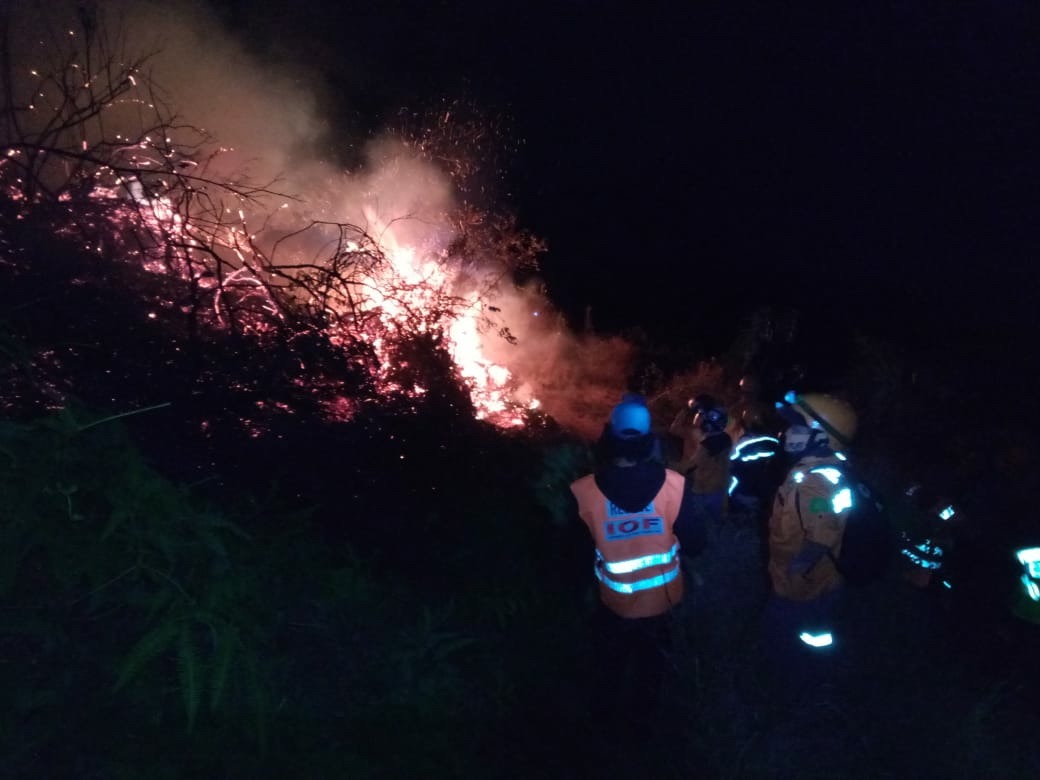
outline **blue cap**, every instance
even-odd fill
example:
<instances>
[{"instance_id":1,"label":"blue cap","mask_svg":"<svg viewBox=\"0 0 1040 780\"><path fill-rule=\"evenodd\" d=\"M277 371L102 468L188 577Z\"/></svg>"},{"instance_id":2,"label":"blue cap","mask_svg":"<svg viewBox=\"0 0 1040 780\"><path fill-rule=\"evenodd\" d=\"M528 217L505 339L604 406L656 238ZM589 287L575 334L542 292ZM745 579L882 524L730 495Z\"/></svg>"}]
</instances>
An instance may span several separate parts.
<instances>
[{"instance_id":1,"label":"blue cap","mask_svg":"<svg viewBox=\"0 0 1040 780\"><path fill-rule=\"evenodd\" d=\"M649 409L643 404L629 400L627 400L614 407L610 417L610 426L614 435L623 439L640 437L650 433L651 417Z\"/></svg>"}]
</instances>

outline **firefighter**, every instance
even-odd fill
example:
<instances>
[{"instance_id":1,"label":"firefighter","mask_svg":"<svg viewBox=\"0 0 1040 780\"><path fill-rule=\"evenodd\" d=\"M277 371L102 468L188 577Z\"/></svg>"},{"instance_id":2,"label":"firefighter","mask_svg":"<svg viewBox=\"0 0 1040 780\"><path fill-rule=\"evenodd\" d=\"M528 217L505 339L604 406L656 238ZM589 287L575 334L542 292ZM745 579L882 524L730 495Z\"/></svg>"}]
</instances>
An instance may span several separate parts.
<instances>
[{"instance_id":1,"label":"firefighter","mask_svg":"<svg viewBox=\"0 0 1040 780\"><path fill-rule=\"evenodd\" d=\"M590 531L595 547L594 575L598 582L599 600L596 692L601 696L597 710L615 713L650 702L660 693L670 638L669 617L682 600L685 587L679 550L690 556L704 548L704 538L681 475L653 459L655 437L651 431L651 415L645 404L630 398L615 406L598 444L604 457L595 473L580 478L571 485L580 517Z\"/></svg>"},{"instance_id":2,"label":"firefighter","mask_svg":"<svg viewBox=\"0 0 1040 780\"><path fill-rule=\"evenodd\" d=\"M730 478L728 489L731 506L746 514L764 521L778 486L784 475L778 468L783 468L782 450L779 438L768 433L762 416L757 409L748 408L743 411L735 429L736 442L730 455Z\"/></svg>"},{"instance_id":3,"label":"firefighter","mask_svg":"<svg viewBox=\"0 0 1040 780\"><path fill-rule=\"evenodd\" d=\"M953 523L961 518L948 498L934 493L918 483L912 483L904 492L904 505L909 516L901 533L900 557L902 561L904 579L913 586L924 589L936 583L947 589L953 588L948 576L948 563L953 547Z\"/></svg>"},{"instance_id":4,"label":"firefighter","mask_svg":"<svg viewBox=\"0 0 1040 780\"><path fill-rule=\"evenodd\" d=\"M693 456L704 434L697 423L698 417L704 410L718 408L719 404L712 396L705 394L700 394L687 401L685 406L680 409L669 428L669 434L681 443L678 457L673 459L673 468L681 473L686 474L692 462Z\"/></svg>"},{"instance_id":5,"label":"firefighter","mask_svg":"<svg viewBox=\"0 0 1040 780\"><path fill-rule=\"evenodd\" d=\"M775 495L769 526L769 571L772 592L766 606L765 629L772 650L792 682L796 682L806 656L832 655L835 651L835 628L833 623L843 584L835 562L840 553L845 520L853 498L843 472L845 457L840 450L851 441L857 429L857 415L849 403L826 394L788 395L777 410L788 426L782 435L784 450L795 462Z\"/></svg>"},{"instance_id":6,"label":"firefighter","mask_svg":"<svg viewBox=\"0 0 1040 780\"><path fill-rule=\"evenodd\" d=\"M732 448L732 439L726 431L728 416L725 410L709 397L701 396L688 402L688 412L685 417L681 416L673 423L672 432L681 435L684 440L683 457L677 468L686 475L688 491L692 493L696 511L703 516L704 520L717 526L726 508L727 490L729 486L730 455Z\"/></svg>"}]
</instances>

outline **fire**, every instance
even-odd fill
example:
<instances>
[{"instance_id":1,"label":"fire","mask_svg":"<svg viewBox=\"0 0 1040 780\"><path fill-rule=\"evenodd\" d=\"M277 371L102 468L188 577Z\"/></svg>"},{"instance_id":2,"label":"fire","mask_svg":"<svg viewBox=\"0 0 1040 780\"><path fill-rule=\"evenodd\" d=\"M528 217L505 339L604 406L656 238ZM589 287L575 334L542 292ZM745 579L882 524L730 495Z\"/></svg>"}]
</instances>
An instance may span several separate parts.
<instances>
[{"instance_id":1,"label":"fire","mask_svg":"<svg viewBox=\"0 0 1040 780\"><path fill-rule=\"evenodd\" d=\"M511 371L484 355L490 312L496 310L493 290L449 255L448 246L455 237L446 214L433 239L417 241L404 229L412 221L406 216L382 213L374 204L361 204L365 227L348 229L355 235L324 258L305 257L302 250L275 254L281 247L261 231L249 231L247 221L268 222L269 216L256 213L256 201L247 209L222 207L219 219L206 212L200 220L183 203L184 178L145 177L150 168L160 168L169 155L146 138L134 146L140 154L131 159L138 176L106 165L95 166L87 199L98 207L89 214L77 214L71 193L60 192L56 200L69 204L67 223L58 225L57 233L72 236L89 234L95 243L87 248L101 254L106 243L119 242L119 254L153 273L170 275L210 293L214 322L230 328L235 309L241 330L266 333L282 315L285 300L303 303L330 321L324 335L335 345L361 339L373 348L380 361L373 374L380 392L420 398L428 391L423 386L402 387L391 379L395 368L392 345L408 333L439 335L468 391L478 418L502 427L523 426L526 411L539 407L536 398L520 398ZM296 232L301 247L313 243L315 236L343 230L346 223L308 222L301 204L280 203L277 210L289 209L302 223ZM20 178L7 183L8 198L32 209ZM330 417L345 419L358 408L346 398L330 408ZM334 265L345 258L365 258L345 278L334 274ZM323 279L325 296L320 299L304 281L305 277ZM26 151L16 146L7 150L2 161L17 160Z\"/></svg>"},{"instance_id":2,"label":"fire","mask_svg":"<svg viewBox=\"0 0 1040 780\"><path fill-rule=\"evenodd\" d=\"M381 248L389 262L376 273L363 280L358 287L370 289L369 302L378 315L384 330L392 331L400 321L419 313L440 312L433 320L419 320L420 332L435 331L443 335L459 376L467 387L478 418L503 427L516 427L525 424L524 410L537 408L537 402L531 398L525 405L515 394L518 383L507 368L492 361L485 354L481 317L494 303L494 298L484 298L477 290L457 294L461 270L447 259L444 248L409 245L399 240L393 225L371 208L365 208L370 230L384 239ZM380 354L385 356L382 339L373 342Z\"/></svg>"},{"instance_id":3,"label":"fire","mask_svg":"<svg viewBox=\"0 0 1040 780\"><path fill-rule=\"evenodd\" d=\"M43 62L25 63L10 106L0 110L0 185L19 220L37 211L48 214L56 234L82 241L90 253L133 263L208 301L207 325L262 336L291 327L300 312L321 325L323 338L345 351L362 343L376 356L371 376L380 394L420 399L430 391L422 383L400 380L397 346L412 336L426 337L446 350L479 418L501 427L523 426L528 412L541 406L532 389L487 355L491 340L512 337L501 320L499 283L510 271L503 247L523 242L471 240L493 217L456 204L455 182L474 170L468 151L458 138L431 152L432 133L452 132L453 111L445 111L412 141L382 142L371 170L349 175L322 170L290 197L274 185L255 185L227 159L239 160L237 138L223 145L166 108L143 60L126 57L96 30L62 52L31 44L27 52ZM359 410L359 399L340 398L328 406L329 417L347 420ZM199 312L193 303L169 301L169 309Z\"/></svg>"},{"instance_id":4,"label":"fire","mask_svg":"<svg viewBox=\"0 0 1040 780\"><path fill-rule=\"evenodd\" d=\"M538 399L517 397L518 384L507 367L493 362L484 354L488 311L494 309L495 297L480 288L458 293L464 271L448 256L445 246L408 244L394 227L409 221L384 216L371 206L365 206L367 245L359 240L344 244L344 253L376 253L384 261L346 282L320 305L333 322L347 323L348 327L330 326L325 332L331 343L346 343L345 331L368 342L380 359L375 374L380 391L419 398L427 392L421 385L405 389L390 379L395 366L391 347L395 338L405 333L440 334L460 378L468 389L477 417L500 427L522 427L526 411L538 408ZM167 196L150 197L138 183L131 182L120 189L98 185L90 197L110 203L109 219L117 229L135 223L156 241L151 251L129 247L125 250L151 272L171 274L211 291L213 315L222 326L229 326L227 296L233 294L239 309L248 299L253 316L241 323L248 331L265 332L282 311L261 271L271 259L257 254L258 236L247 231L245 210L237 210L234 220L215 233L198 239L190 219L182 214ZM208 254L216 244L235 266L219 280ZM278 265L291 269L307 264L303 257L296 253L278 259ZM293 289L292 294L314 305L315 297ZM338 405L333 416L342 419L348 403ZM171 242L181 247L173 260L168 250ZM315 229L305 223L305 232Z\"/></svg>"}]
</instances>

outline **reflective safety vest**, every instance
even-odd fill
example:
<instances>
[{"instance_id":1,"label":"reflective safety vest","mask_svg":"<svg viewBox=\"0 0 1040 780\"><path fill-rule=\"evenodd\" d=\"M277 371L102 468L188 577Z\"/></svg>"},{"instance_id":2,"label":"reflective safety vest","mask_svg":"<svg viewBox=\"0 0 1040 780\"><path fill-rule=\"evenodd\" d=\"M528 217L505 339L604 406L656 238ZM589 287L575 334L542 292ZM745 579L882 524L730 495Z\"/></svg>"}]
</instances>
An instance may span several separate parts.
<instances>
[{"instance_id":1,"label":"reflective safety vest","mask_svg":"<svg viewBox=\"0 0 1040 780\"><path fill-rule=\"evenodd\" d=\"M680 570L679 544L674 532L674 525L682 500L685 482L684 477L675 471L666 470L666 478L660 490L647 506L636 512L628 512L613 504L596 485L594 475L589 475L574 482L570 487L577 500L580 515L592 534L596 549L595 575L598 581L601 600L607 608L624 618L650 617L664 613L681 601L683 594L683 581Z\"/></svg>"}]
</instances>

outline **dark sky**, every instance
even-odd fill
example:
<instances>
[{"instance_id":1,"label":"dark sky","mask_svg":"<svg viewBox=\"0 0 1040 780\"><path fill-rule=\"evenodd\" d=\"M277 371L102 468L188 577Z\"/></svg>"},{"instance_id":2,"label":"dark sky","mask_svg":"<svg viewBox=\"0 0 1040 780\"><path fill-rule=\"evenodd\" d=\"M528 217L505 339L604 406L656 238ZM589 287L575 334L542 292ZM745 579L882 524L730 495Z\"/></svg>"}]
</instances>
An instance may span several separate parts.
<instances>
[{"instance_id":1,"label":"dark sky","mask_svg":"<svg viewBox=\"0 0 1040 780\"><path fill-rule=\"evenodd\" d=\"M644 325L653 335L708 331L731 325L738 313L764 303L796 305L825 319L915 335L961 330L1004 332L1035 325L1040 188L1040 5L1022 0L982 2L673 3L619 4L562 1L552 4L470 2L285 3L221 2L233 26L282 56L303 58L326 75L352 123L377 125L400 110L461 98L493 116L508 116L514 137L523 139L504 184L523 224L550 242L544 267L551 297L575 319L590 304L598 327Z\"/></svg>"}]
</instances>

